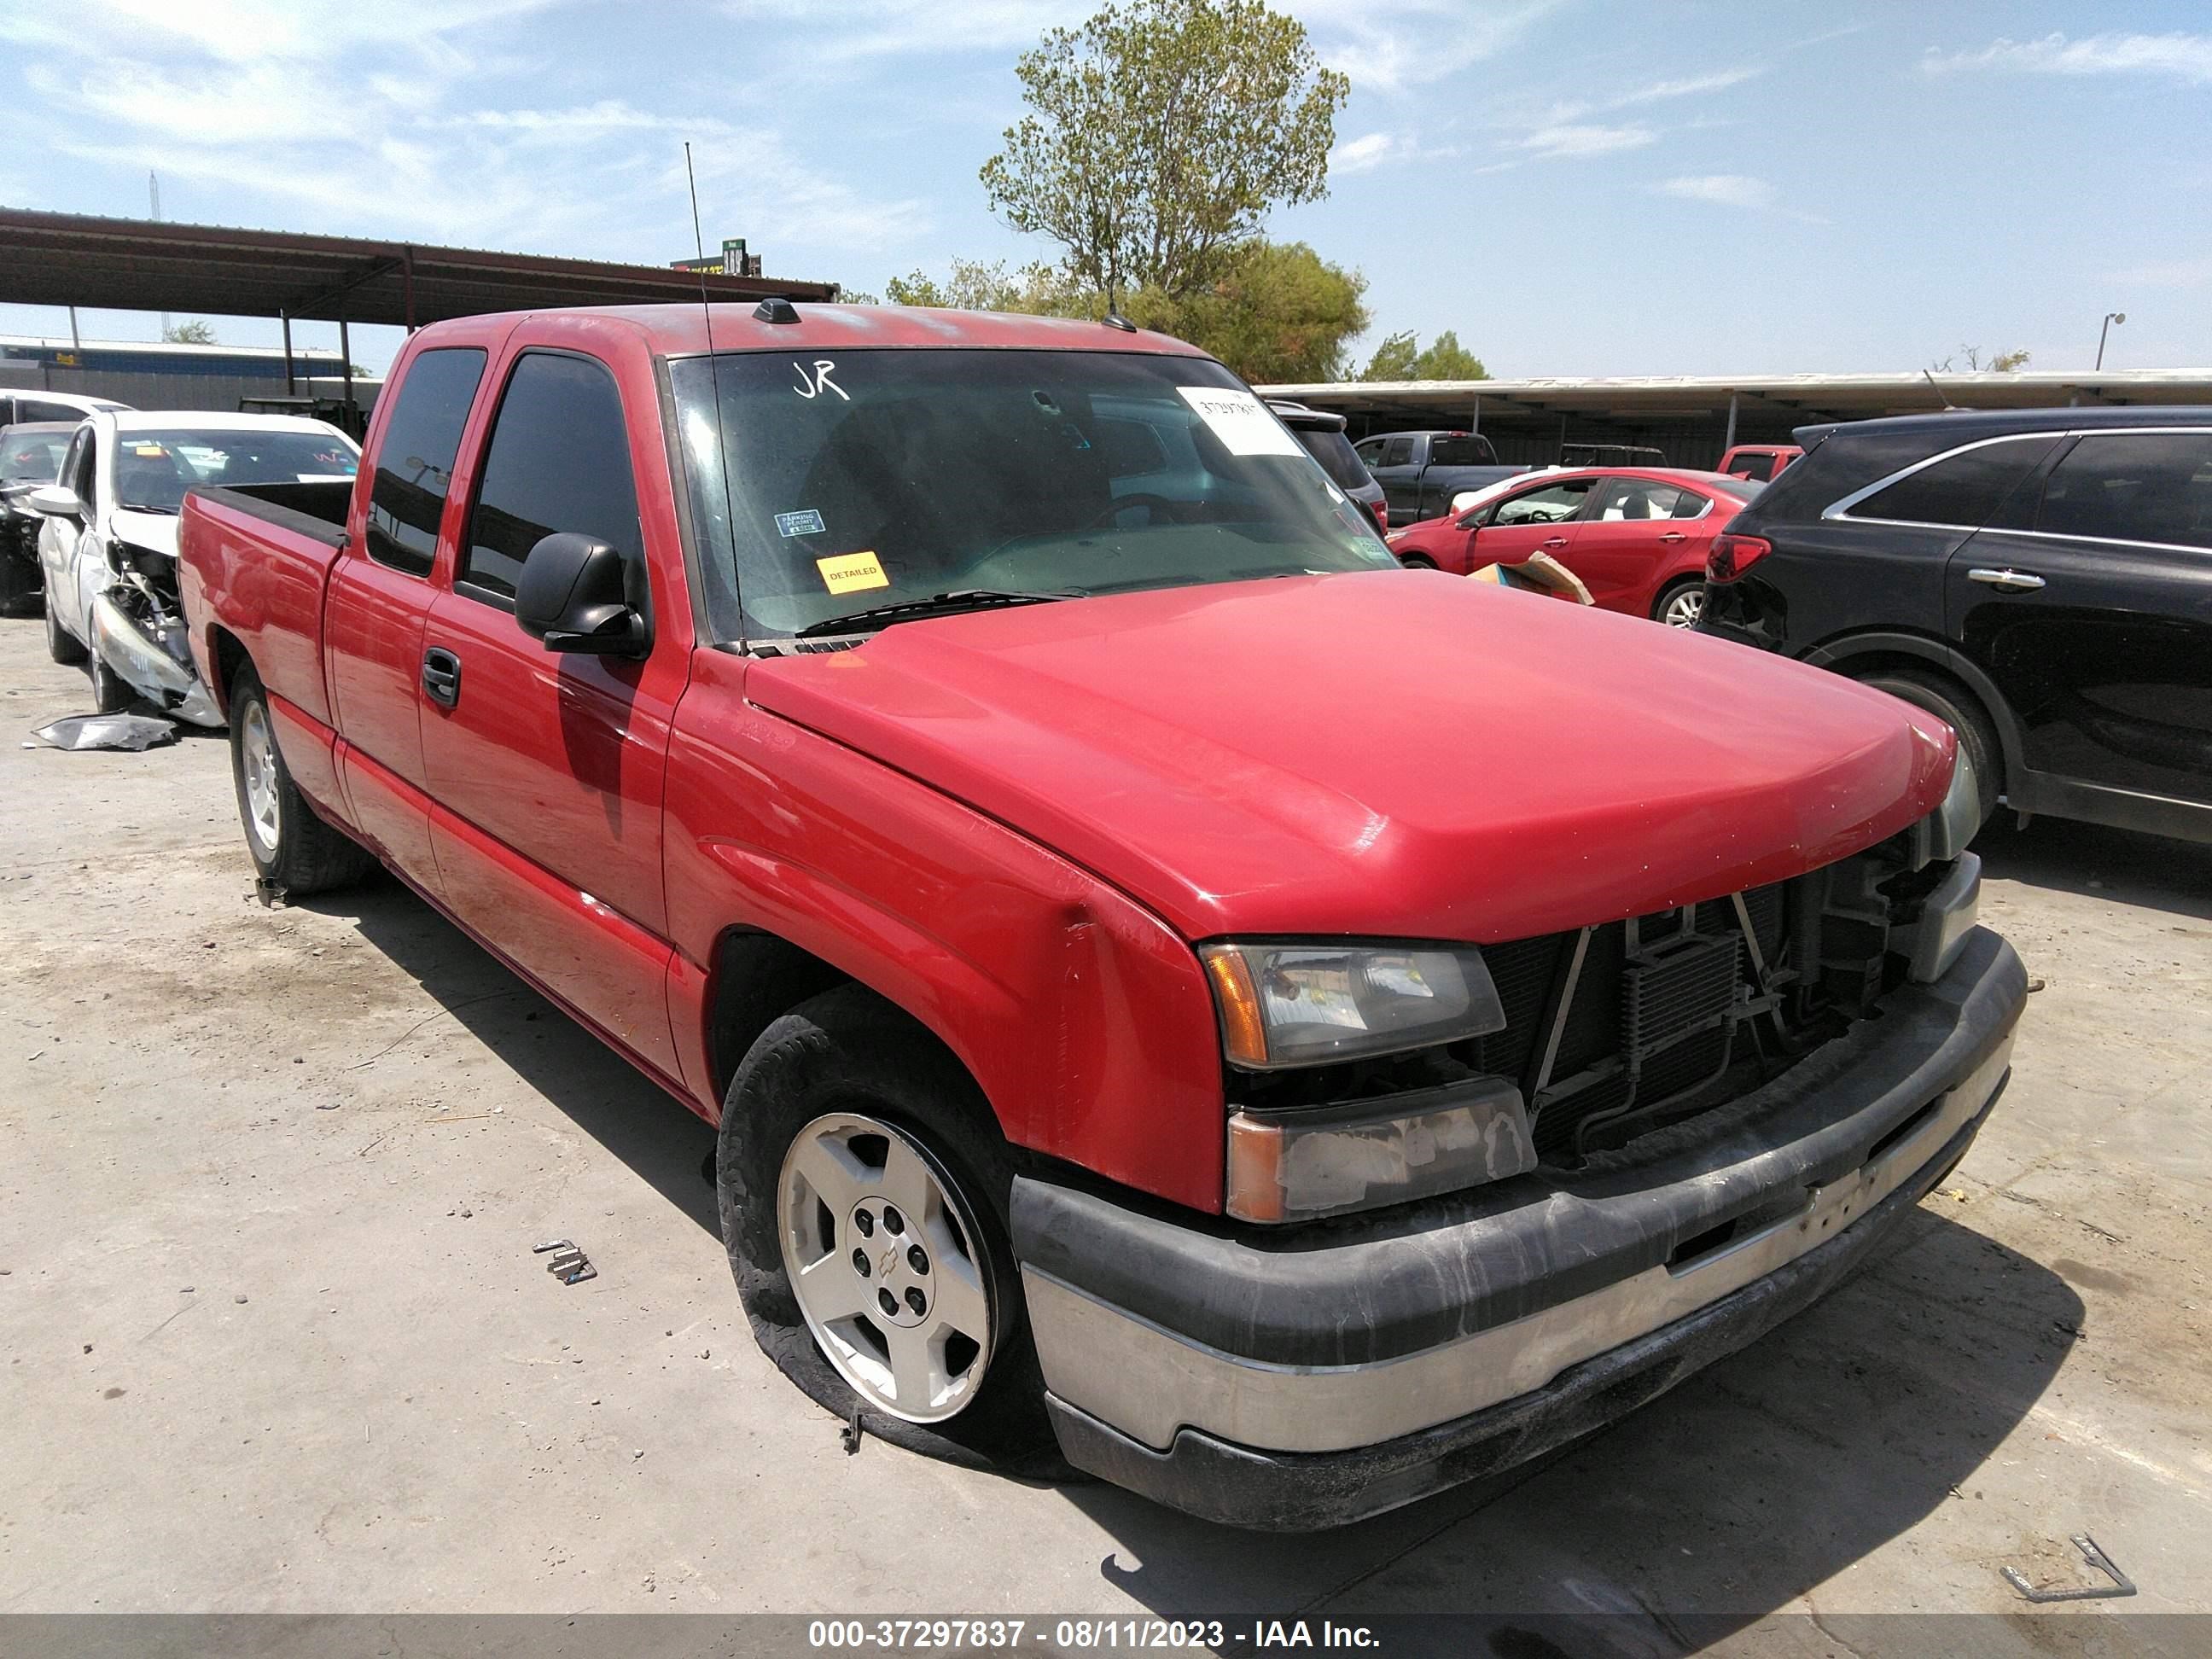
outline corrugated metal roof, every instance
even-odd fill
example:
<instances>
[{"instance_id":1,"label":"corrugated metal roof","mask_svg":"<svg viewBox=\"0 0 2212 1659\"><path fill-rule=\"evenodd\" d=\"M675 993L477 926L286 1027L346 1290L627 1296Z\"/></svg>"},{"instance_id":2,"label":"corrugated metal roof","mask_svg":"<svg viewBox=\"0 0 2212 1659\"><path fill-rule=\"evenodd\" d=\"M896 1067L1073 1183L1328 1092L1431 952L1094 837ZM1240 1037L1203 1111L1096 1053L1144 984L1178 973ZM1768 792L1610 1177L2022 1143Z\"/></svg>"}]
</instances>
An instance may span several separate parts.
<instances>
[{"instance_id":1,"label":"corrugated metal roof","mask_svg":"<svg viewBox=\"0 0 2212 1659\"><path fill-rule=\"evenodd\" d=\"M553 258L424 244L0 209L0 302L228 315L273 316L407 325L490 312L697 299L702 286L713 300L748 302L771 295L811 301L831 301L838 291L833 283L698 274L663 266Z\"/></svg>"}]
</instances>

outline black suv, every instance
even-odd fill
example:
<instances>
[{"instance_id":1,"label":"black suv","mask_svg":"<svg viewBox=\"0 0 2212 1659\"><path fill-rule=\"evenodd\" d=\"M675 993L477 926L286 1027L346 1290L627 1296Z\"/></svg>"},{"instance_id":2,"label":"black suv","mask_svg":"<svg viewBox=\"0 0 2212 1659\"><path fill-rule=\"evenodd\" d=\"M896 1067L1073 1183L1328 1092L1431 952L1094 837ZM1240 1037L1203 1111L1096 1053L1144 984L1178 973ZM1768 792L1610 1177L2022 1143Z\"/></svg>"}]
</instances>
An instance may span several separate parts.
<instances>
[{"instance_id":1,"label":"black suv","mask_svg":"<svg viewBox=\"0 0 2212 1659\"><path fill-rule=\"evenodd\" d=\"M1948 413L1805 428L1795 434L1808 452L1728 526L1710 555L1702 631L1784 653L1879 686L1947 720L1975 767L1985 815L2001 799L2023 816L2043 813L2212 842L2212 409L2138 407Z\"/></svg>"}]
</instances>

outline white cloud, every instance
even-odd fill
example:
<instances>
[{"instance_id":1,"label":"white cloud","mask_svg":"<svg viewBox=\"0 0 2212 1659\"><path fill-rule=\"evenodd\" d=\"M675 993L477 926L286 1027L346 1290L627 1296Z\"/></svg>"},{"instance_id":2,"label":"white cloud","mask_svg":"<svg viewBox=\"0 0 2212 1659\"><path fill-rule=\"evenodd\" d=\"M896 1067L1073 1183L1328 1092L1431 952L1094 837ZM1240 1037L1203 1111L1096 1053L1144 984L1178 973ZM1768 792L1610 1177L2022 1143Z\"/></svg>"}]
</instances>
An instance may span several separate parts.
<instances>
[{"instance_id":1,"label":"white cloud","mask_svg":"<svg viewBox=\"0 0 2212 1659\"><path fill-rule=\"evenodd\" d=\"M1613 100L1603 107L1618 108L1719 91L1757 77L1765 72L1763 66L1747 65L1698 76L1661 81Z\"/></svg>"},{"instance_id":2,"label":"white cloud","mask_svg":"<svg viewBox=\"0 0 2212 1659\"><path fill-rule=\"evenodd\" d=\"M1327 64L1350 76L1355 93L1395 93L1445 79L1512 47L1539 21L1559 9L1563 0L1283 0L1284 7L1308 27L1316 50Z\"/></svg>"},{"instance_id":3,"label":"white cloud","mask_svg":"<svg viewBox=\"0 0 2212 1659\"><path fill-rule=\"evenodd\" d=\"M1978 70L2074 76L2152 74L2197 83L2212 83L2212 35L2176 32L2160 34L2104 33L2075 40L2055 32L2039 40L2018 42L2004 37L1978 52L1945 52L1931 47L1922 61L1923 70L1933 73Z\"/></svg>"},{"instance_id":4,"label":"white cloud","mask_svg":"<svg viewBox=\"0 0 2212 1659\"><path fill-rule=\"evenodd\" d=\"M1392 158L1394 152L1402 147L1397 136L1386 132L1373 132L1338 145L1331 153L1329 165L1332 174L1355 174L1372 170Z\"/></svg>"},{"instance_id":5,"label":"white cloud","mask_svg":"<svg viewBox=\"0 0 2212 1659\"><path fill-rule=\"evenodd\" d=\"M0 39L34 40L36 67L25 78L46 105L47 144L64 154L178 182L234 204L225 218L258 216L292 227L513 247L617 259L655 259L689 251L692 237L679 142L694 141L702 211L711 222L743 225L756 244L805 251L780 268L811 277L847 272L798 268L824 258L893 247L926 229L929 213L920 200L882 195L825 172L787 143L773 120L740 125L678 102L672 113L615 99L541 107L502 106L500 88L575 83L514 57L513 18L547 0L393 0L342 11L247 0L120 0L105 9L88 7L66 29L16 12L0 21Z\"/></svg>"},{"instance_id":6,"label":"white cloud","mask_svg":"<svg viewBox=\"0 0 2212 1659\"><path fill-rule=\"evenodd\" d=\"M1541 127L1515 142L1514 147L1526 152L1533 160L1582 159L1645 147L1657 141L1657 132L1641 125L1613 126L1571 123Z\"/></svg>"},{"instance_id":7,"label":"white cloud","mask_svg":"<svg viewBox=\"0 0 2212 1659\"><path fill-rule=\"evenodd\" d=\"M1745 175L1718 174L1675 177L1655 187L1662 194L1730 206L1761 210L1773 207L1778 195L1775 187L1767 181Z\"/></svg>"},{"instance_id":8,"label":"white cloud","mask_svg":"<svg viewBox=\"0 0 2212 1659\"><path fill-rule=\"evenodd\" d=\"M1716 205L1758 211L1779 213L1809 222L1827 223L1824 217L1783 206L1777 186L1765 179L1742 174L1680 175L1651 186L1654 193Z\"/></svg>"}]
</instances>

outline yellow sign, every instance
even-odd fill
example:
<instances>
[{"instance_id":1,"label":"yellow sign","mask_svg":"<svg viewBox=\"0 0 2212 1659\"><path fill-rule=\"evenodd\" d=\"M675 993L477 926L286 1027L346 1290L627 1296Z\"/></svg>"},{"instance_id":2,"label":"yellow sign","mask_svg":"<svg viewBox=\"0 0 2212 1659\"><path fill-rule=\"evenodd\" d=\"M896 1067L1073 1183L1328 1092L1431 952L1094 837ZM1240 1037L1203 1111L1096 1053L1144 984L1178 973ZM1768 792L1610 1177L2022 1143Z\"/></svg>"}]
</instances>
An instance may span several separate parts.
<instances>
[{"instance_id":1,"label":"yellow sign","mask_svg":"<svg viewBox=\"0 0 2212 1659\"><path fill-rule=\"evenodd\" d=\"M890 581L872 550L819 558L816 562L829 592L838 594L889 586Z\"/></svg>"}]
</instances>

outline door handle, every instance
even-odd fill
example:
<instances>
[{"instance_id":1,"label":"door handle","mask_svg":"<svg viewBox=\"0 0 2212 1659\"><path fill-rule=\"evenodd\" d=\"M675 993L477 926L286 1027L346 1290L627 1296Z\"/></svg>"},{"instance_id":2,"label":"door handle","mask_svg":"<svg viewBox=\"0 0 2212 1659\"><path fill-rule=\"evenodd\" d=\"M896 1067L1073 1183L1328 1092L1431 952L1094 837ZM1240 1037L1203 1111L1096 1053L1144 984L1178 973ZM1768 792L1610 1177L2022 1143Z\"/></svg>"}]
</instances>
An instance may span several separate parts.
<instances>
[{"instance_id":1,"label":"door handle","mask_svg":"<svg viewBox=\"0 0 2212 1659\"><path fill-rule=\"evenodd\" d=\"M1668 532L1662 534L1657 539L1663 544L1679 544L1687 539L1686 532Z\"/></svg>"},{"instance_id":2,"label":"door handle","mask_svg":"<svg viewBox=\"0 0 2212 1659\"><path fill-rule=\"evenodd\" d=\"M421 681L424 692L432 701L448 708L458 704L461 672L460 660L455 653L443 647L433 647L425 652L422 665Z\"/></svg>"},{"instance_id":3,"label":"door handle","mask_svg":"<svg viewBox=\"0 0 2212 1659\"><path fill-rule=\"evenodd\" d=\"M2003 569L1978 568L1968 570L1968 580L1995 587L2002 592L2032 592L2045 587L2045 580L2039 576L2008 568Z\"/></svg>"},{"instance_id":4,"label":"door handle","mask_svg":"<svg viewBox=\"0 0 2212 1659\"><path fill-rule=\"evenodd\" d=\"M1540 550L1547 550L1563 548L1568 544L1567 538L1561 537L1552 537L1540 544Z\"/></svg>"}]
</instances>

